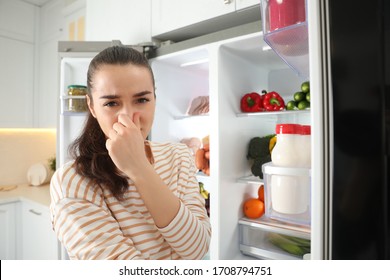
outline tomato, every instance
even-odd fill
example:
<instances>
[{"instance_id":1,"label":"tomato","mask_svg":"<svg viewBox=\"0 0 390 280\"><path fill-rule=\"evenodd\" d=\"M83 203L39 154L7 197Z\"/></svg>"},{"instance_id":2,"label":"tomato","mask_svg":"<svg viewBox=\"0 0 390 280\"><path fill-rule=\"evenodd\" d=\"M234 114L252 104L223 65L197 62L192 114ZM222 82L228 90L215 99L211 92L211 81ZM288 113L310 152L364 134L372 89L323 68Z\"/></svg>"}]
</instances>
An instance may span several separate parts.
<instances>
[{"instance_id":1,"label":"tomato","mask_svg":"<svg viewBox=\"0 0 390 280\"><path fill-rule=\"evenodd\" d=\"M260 185L258 189L258 198L260 201L265 202L264 199L264 185Z\"/></svg>"}]
</instances>

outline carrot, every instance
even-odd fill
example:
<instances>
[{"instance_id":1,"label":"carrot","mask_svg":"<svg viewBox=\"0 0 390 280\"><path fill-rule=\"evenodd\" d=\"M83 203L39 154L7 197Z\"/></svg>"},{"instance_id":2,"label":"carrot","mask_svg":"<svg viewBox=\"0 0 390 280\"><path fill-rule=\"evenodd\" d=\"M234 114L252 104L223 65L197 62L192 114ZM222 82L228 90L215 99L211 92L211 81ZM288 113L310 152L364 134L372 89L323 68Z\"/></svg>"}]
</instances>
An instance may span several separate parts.
<instances>
[{"instance_id":1,"label":"carrot","mask_svg":"<svg viewBox=\"0 0 390 280\"><path fill-rule=\"evenodd\" d=\"M195 156L195 162L196 166L199 170L203 170L205 167L204 159L206 158L204 158L205 150L203 149L198 149Z\"/></svg>"},{"instance_id":2,"label":"carrot","mask_svg":"<svg viewBox=\"0 0 390 280\"><path fill-rule=\"evenodd\" d=\"M205 157L208 161L210 158L210 151L206 151L204 157L205 155Z\"/></svg>"}]
</instances>

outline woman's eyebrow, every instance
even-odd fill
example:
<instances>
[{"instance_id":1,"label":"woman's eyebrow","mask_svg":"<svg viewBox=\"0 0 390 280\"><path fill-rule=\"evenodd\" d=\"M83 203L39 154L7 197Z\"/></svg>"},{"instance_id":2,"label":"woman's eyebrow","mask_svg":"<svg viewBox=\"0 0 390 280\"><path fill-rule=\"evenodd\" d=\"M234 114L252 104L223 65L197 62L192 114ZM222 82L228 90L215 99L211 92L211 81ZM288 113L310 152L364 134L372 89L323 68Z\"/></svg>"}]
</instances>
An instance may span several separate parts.
<instances>
[{"instance_id":1,"label":"woman's eyebrow","mask_svg":"<svg viewBox=\"0 0 390 280\"><path fill-rule=\"evenodd\" d=\"M99 99L117 99L118 97L119 96L112 94L114 95L104 95L99 97Z\"/></svg>"},{"instance_id":2,"label":"woman's eyebrow","mask_svg":"<svg viewBox=\"0 0 390 280\"><path fill-rule=\"evenodd\" d=\"M143 91L142 91L133 95L133 97L140 97L145 95L152 94L152 92L147 90Z\"/></svg>"}]
</instances>

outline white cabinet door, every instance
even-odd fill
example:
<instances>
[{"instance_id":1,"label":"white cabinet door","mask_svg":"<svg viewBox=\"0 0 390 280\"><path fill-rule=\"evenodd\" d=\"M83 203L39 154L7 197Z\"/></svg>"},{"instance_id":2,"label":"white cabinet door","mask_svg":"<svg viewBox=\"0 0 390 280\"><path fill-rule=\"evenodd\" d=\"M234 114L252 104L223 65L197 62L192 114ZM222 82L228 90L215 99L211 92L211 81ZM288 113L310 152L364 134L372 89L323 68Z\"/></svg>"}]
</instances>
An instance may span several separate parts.
<instances>
[{"instance_id":1,"label":"white cabinet door","mask_svg":"<svg viewBox=\"0 0 390 280\"><path fill-rule=\"evenodd\" d=\"M260 15L260 0L235 0L236 2L236 10L239 10L251 7L257 5L259 5L259 9L258 11Z\"/></svg>"},{"instance_id":2,"label":"white cabinet door","mask_svg":"<svg viewBox=\"0 0 390 280\"><path fill-rule=\"evenodd\" d=\"M38 75L36 75L35 80L37 83L37 90L34 99L34 126L41 128L53 128L57 126L58 86L59 81L58 76L58 65L59 61L58 56L58 41L62 40L66 40L64 29L63 0L52 0L40 8L41 10L39 28L40 32L38 48L38 52L39 61L37 67Z\"/></svg>"},{"instance_id":3,"label":"white cabinet door","mask_svg":"<svg viewBox=\"0 0 390 280\"><path fill-rule=\"evenodd\" d=\"M7 38L3 37L0 37L0 80L2 101L0 104L0 127L32 127L33 123L33 109L34 87L34 46L33 44Z\"/></svg>"},{"instance_id":4,"label":"white cabinet door","mask_svg":"<svg viewBox=\"0 0 390 280\"><path fill-rule=\"evenodd\" d=\"M0 260L11 260L16 259L16 203L9 203L7 204L0 205Z\"/></svg>"},{"instance_id":5,"label":"white cabinet door","mask_svg":"<svg viewBox=\"0 0 390 280\"><path fill-rule=\"evenodd\" d=\"M29 260L54 260L59 259L59 243L53 230L50 218L49 210L48 208L37 204L24 201L22 204L22 240L21 244L22 250L22 259Z\"/></svg>"},{"instance_id":6,"label":"white cabinet door","mask_svg":"<svg viewBox=\"0 0 390 280\"><path fill-rule=\"evenodd\" d=\"M62 0L51 0L44 5L40 8L39 27L39 42L45 42L50 40L57 39L62 36L64 27L64 17L62 13L63 7L64 4Z\"/></svg>"},{"instance_id":7,"label":"white cabinet door","mask_svg":"<svg viewBox=\"0 0 390 280\"><path fill-rule=\"evenodd\" d=\"M135 44L151 41L151 4L152 0L113 0L109 1L103 0L87 0L86 7L86 41L104 41L119 40L124 44L134 45Z\"/></svg>"},{"instance_id":8,"label":"white cabinet door","mask_svg":"<svg viewBox=\"0 0 390 280\"><path fill-rule=\"evenodd\" d=\"M27 42L34 43L35 27L35 21L38 12L38 8L31 4L22 1L8 0L2 0L0 3L0 36L11 38L22 41Z\"/></svg>"},{"instance_id":9,"label":"white cabinet door","mask_svg":"<svg viewBox=\"0 0 390 280\"><path fill-rule=\"evenodd\" d=\"M234 12L235 8L234 1L230 0L199 0L195 1L185 0L154 0L152 3L152 36L156 36L170 31L184 27L226 14Z\"/></svg>"}]
</instances>

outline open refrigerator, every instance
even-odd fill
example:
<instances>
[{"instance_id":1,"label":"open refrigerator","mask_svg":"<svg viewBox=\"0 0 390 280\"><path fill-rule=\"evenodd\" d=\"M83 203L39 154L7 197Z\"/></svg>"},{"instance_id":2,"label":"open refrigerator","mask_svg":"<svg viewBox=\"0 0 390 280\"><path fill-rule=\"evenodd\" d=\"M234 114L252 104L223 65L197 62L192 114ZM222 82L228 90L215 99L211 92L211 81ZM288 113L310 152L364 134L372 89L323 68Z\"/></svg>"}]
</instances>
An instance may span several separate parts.
<instances>
[{"instance_id":1,"label":"open refrigerator","mask_svg":"<svg viewBox=\"0 0 390 280\"><path fill-rule=\"evenodd\" d=\"M388 258L388 215L387 166L384 111L388 108L381 101L389 91L389 59L389 32L373 31L374 22L362 22L362 18L382 16L382 30L389 27L389 19L379 12L381 8L389 12L389 5L382 0L375 1L364 12L354 7L347 29L340 12L349 5L358 6L354 0L343 4L333 0L305 1L305 21L294 26L280 28L279 32L293 32L293 39L302 38L298 42L303 53L286 56L272 44L273 32L268 32L264 22L245 25L183 42L159 47L149 59L155 76L157 102L155 120L150 136L151 141L163 142L168 141L179 142L183 139L193 137L202 138L209 137L210 151L210 176L200 172L196 176L210 194L210 219L212 227L212 238L208 259L303 259L303 254L293 254L271 243L270 236L277 234L310 242L310 253L305 259L375 259ZM246 219L243 214L243 202L250 197L257 197L258 186L265 182L251 174L251 162L246 158L249 140L254 137L274 134L276 124L293 123L311 126L310 204L310 219L304 223L291 223L264 216L258 219ZM86 84L86 70L92 57L109 42L95 48L92 42L63 42L60 46L60 88L58 146L58 165L68 160L67 147L80 131L86 116L85 112L67 112L66 107L69 98L65 93L69 84ZM310 80L310 110L246 113L240 112L240 99L244 93L276 90L288 102L304 81ZM197 116L187 115L189 103L198 96L209 96L209 113ZM372 154L360 152L368 137L360 137L367 130L372 135L377 149ZM364 124L365 118L344 117L343 110L357 112L372 117L373 124ZM375 44L357 44L363 31ZM360 209L369 188L370 201L366 201L366 213ZM372 68L367 69L359 63L359 59ZM360 132L356 120L365 127ZM386 66L375 55L385 58ZM343 138L356 145L347 146ZM349 194L352 182L354 192ZM366 60L362 54L369 55ZM354 129L351 134L345 132Z\"/></svg>"}]
</instances>

